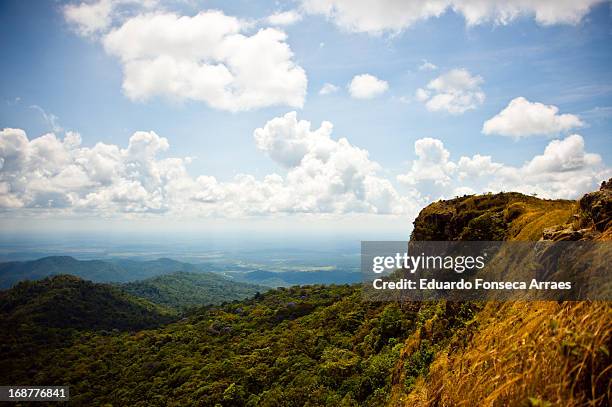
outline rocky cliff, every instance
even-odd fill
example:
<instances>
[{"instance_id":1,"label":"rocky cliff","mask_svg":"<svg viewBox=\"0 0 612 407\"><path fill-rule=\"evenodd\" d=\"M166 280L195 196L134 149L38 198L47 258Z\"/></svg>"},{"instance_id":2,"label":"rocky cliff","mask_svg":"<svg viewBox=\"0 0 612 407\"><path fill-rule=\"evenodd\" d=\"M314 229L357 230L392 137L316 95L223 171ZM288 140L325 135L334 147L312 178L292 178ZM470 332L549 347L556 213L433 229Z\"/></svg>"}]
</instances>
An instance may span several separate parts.
<instances>
[{"instance_id":1,"label":"rocky cliff","mask_svg":"<svg viewBox=\"0 0 612 407\"><path fill-rule=\"evenodd\" d=\"M403 373L395 374L390 406L451 406L455 405L524 406L600 406L609 405L612 379L612 360L609 353L612 340L612 307L609 302L580 302L525 301L481 304L474 319L464 328L453 333L450 340L440 341L445 329L442 321L430 321L407 340L396 371L404 373L406 364L411 364L424 346L435 350L435 356L417 381ZM608 180L598 191L587 194L577 201L540 199L516 193L477 195L436 202L423 209L415 221L411 238L415 240L612 240L612 180ZM461 304L440 302L439 306L453 313Z\"/></svg>"}]
</instances>

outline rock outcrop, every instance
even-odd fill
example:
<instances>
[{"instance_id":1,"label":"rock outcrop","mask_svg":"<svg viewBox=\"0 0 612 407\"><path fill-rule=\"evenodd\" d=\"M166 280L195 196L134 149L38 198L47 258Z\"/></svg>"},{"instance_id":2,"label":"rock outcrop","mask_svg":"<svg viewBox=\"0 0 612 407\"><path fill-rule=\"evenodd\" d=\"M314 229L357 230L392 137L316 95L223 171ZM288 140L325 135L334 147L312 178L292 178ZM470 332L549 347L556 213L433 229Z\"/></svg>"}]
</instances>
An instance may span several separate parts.
<instances>
[{"instance_id":1,"label":"rock outcrop","mask_svg":"<svg viewBox=\"0 0 612 407\"><path fill-rule=\"evenodd\" d=\"M600 189L594 192L588 193L578 200L578 207L576 212L568 223L544 229L542 237L543 240L562 241L603 240L610 240L612 237L612 179L602 182Z\"/></svg>"},{"instance_id":2,"label":"rock outcrop","mask_svg":"<svg viewBox=\"0 0 612 407\"><path fill-rule=\"evenodd\" d=\"M435 332L446 332L444 317L427 325L406 341L398 365L398 374L394 376L392 396L388 406L514 405L539 406L553 405L574 406L610 406L610 384L612 380L612 366L610 356L610 344L612 340L612 305L607 301L490 301L482 303L472 319L449 339L437 341ZM587 240L612 241L612 179L602 183L600 190L585 195L577 201L559 200L544 200L516 193L476 195L435 202L422 210L415 221L411 240L537 240L570 241ZM405 370L421 360L422 350L433 348L436 352L417 379L412 378ZM475 305L471 303L441 302L438 306L446 310Z\"/></svg>"}]
</instances>

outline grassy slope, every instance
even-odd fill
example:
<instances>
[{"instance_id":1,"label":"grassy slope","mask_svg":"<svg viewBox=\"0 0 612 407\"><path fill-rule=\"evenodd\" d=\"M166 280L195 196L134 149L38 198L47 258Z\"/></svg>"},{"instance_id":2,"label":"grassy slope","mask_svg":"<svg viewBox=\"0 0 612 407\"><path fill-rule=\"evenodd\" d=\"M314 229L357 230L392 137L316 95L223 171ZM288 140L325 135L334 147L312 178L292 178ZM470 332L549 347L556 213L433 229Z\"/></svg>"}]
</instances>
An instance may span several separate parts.
<instances>
[{"instance_id":1,"label":"grassy slope","mask_svg":"<svg viewBox=\"0 0 612 407\"><path fill-rule=\"evenodd\" d=\"M436 405L531 405L535 406L556 405L572 406L585 405L606 405L610 398L610 382L612 366L609 355L612 326L611 307L609 303L562 302L526 302L487 303L466 328L454 333L450 340L440 343L428 369L416 378L406 374L406 369L400 368L393 386L393 394L389 405L423 406ZM589 227L584 205L571 201L545 201L517 194L499 194L462 198L448 202L438 202L424 209L419 217L413 238L420 239L433 237L443 228L452 238L463 239L483 232L469 229L478 225L479 219L487 219L489 224L496 224L498 228L488 228L482 237L509 240L539 240L544 229L556 225L577 222ZM432 323L432 328L415 332L406 342L397 366L410 365L411 359L423 341L430 341L436 330ZM609 240L609 230L603 229L596 239ZM490 222L493 218L501 221Z\"/></svg>"}]
</instances>

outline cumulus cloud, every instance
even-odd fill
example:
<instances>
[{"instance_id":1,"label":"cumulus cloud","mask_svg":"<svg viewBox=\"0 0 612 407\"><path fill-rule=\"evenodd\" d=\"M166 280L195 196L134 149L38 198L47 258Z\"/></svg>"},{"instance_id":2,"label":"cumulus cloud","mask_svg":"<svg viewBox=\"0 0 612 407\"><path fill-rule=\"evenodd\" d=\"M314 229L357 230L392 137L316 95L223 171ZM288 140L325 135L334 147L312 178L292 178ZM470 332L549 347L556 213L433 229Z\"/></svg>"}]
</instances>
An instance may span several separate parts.
<instances>
[{"instance_id":1,"label":"cumulus cloud","mask_svg":"<svg viewBox=\"0 0 612 407\"><path fill-rule=\"evenodd\" d=\"M348 86L349 92L352 97L358 99L370 99L378 96L387 91L389 87L387 82L369 74L362 74L354 76Z\"/></svg>"},{"instance_id":2,"label":"cumulus cloud","mask_svg":"<svg viewBox=\"0 0 612 407\"><path fill-rule=\"evenodd\" d=\"M423 60L421 65L420 65L418 69L421 71L428 71L437 70L438 68L436 65L426 60Z\"/></svg>"},{"instance_id":3,"label":"cumulus cloud","mask_svg":"<svg viewBox=\"0 0 612 407\"><path fill-rule=\"evenodd\" d=\"M537 23L542 25L565 24L578 24L594 5L604 2L604 0L584 0L568 1L546 0L527 2L523 0L495 0L489 1L473 0L302 0L302 7L306 12L325 16L342 29L353 32L364 32L374 35L379 35L385 32L398 33L419 21L439 16L449 10L461 14L469 26L491 22L505 26L520 17L533 17Z\"/></svg>"},{"instance_id":4,"label":"cumulus cloud","mask_svg":"<svg viewBox=\"0 0 612 407\"><path fill-rule=\"evenodd\" d=\"M482 132L489 135L495 134L517 138L539 135L552 135L571 130L583 126L584 124L579 117L571 114L558 114L559 110L558 107L530 101L523 97L518 97L509 102L507 107L495 116L484 123Z\"/></svg>"},{"instance_id":5,"label":"cumulus cloud","mask_svg":"<svg viewBox=\"0 0 612 407\"><path fill-rule=\"evenodd\" d=\"M66 21L74 26L76 32L83 36L89 36L106 29L110 26L112 21L111 14L114 5L112 0L100 0L100 1L89 3L69 4L63 7L63 11Z\"/></svg>"},{"instance_id":6,"label":"cumulus cloud","mask_svg":"<svg viewBox=\"0 0 612 407\"><path fill-rule=\"evenodd\" d=\"M417 159L413 161L411 169L407 174L398 175L398 181L411 185L415 185L422 181L432 181L437 184L443 185L447 185L451 178L450 178L457 165L449 161L450 153L444 146L441 140L431 138L423 138L416 141L414 145L414 149Z\"/></svg>"},{"instance_id":7,"label":"cumulus cloud","mask_svg":"<svg viewBox=\"0 0 612 407\"><path fill-rule=\"evenodd\" d=\"M184 169L185 160L157 160L157 155L168 148L168 141L153 132L136 132L130 139L126 150L114 145L99 143L91 148L82 147L79 134L68 132L62 140L52 133L30 140L21 129L4 129L0 134L0 182L3 186L2 202L4 207L39 208L70 208L76 211L92 208L99 210L111 209L120 212L162 212L167 210L166 192L168 172Z\"/></svg>"},{"instance_id":8,"label":"cumulus cloud","mask_svg":"<svg viewBox=\"0 0 612 407\"><path fill-rule=\"evenodd\" d=\"M376 35L386 31L398 32L420 20L441 15L447 9L447 2L438 0L431 1L420 1L384 0L380 1L358 0L302 0L302 6L307 13L324 15L344 30L355 32L365 32Z\"/></svg>"},{"instance_id":9,"label":"cumulus cloud","mask_svg":"<svg viewBox=\"0 0 612 407\"><path fill-rule=\"evenodd\" d=\"M82 36L89 37L106 31L112 24L118 13L118 9L126 7L130 7L138 9L142 8L147 9L151 8L157 4L157 0L95 0L93 1L69 4L65 5L62 10L65 19L74 29L76 33Z\"/></svg>"},{"instance_id":10,"label":"cumulus cloud","mask_svg":"<svg viewBox=\"0 0 612 407\"><path fill-rule=\"evenodd\" d=\"M298 13L298 12L294 10L282 12L277 12L271 15L266 18L266 22L274 26L288 26L294 24L298 22L302 19L302 15Z\"/></svg>"},{"instance_id":11,"label":"cumulus cloud","mask_svg":"<svg viewBox=\"0 0 612 407\"><path fill-rule=\"evenodd\" d=\"M236 18L215 10L203 11L193 16L185 16L160 10L151 11L158 1L136 2L132 0L100 0L68 5L63 8L64 17L80 35L98 37L107 53L118 58L123 68L123 92L129 99L140 101L159 96L179 101L190 100L203 102L219 110L242 111L277 105L302 107L306 96L307 80L305 71L293 61L294 54L286 41L288 35L276 28L263 28L253 33L253 23ZM300 15L295 10L271 15L265 22L276 26L287 25L300 19Z\"/></svg>"},{"instance_id":12,"label":"cumulus cloud","mask_svg":"<svg viewBox=\"0 0 612 407\"><path fill-rule=\"evenodd\" d=\"M518 167L494 161L492 157L476 154L471 157L463 156L456 161L451 160L449 151L445 148L441 140L427 138L415 141L415 151L417 158L408 172L398 176L398 180L415 188L432 199L443 197L447 198L465 193L473 193L509 191L516 191L528 194L534 193L547 198L575 198L597 187L598 183L612 176L612 169L604 165L601 156L586 151L583 137L575 134L562 139L550 141L543 153L534 157Z\"/></svg>"},{"instance_id":13,"label":"cumulus cloud","mask_svg":"<svg viewBox=\"0 0 612 407\"><path fill-rule=\"evenodd\" d=\"M452 114L461 114L469 110L475 109L483 103L485 99L485 95L479 86L484 82L481 76L473 76L467 69L454 69L446 73L429 82L426 87L417 89L416 94L416 99L426 104L426 108L431 111L446 111Z\"/></svg>"},{"instance_id":14,"label":"cumulus cloud","mask_svg":"<svg viewBox=\"0 0 612 407\"><path fill-rule=\"evenodd\" d=\"M253 132L256 148L279 165L279 172L260 177L242 173L228 180L219 180L210 174L192 175L188 170L191 159L187 157L167 157L170 146L167 139L151 131L137 131L130 137L125 147L112 144L98 143L91 147L82 146L79 134L67 131L62 139L51 132L30 140L23 130L6 128L0 132L0 210L33 214L86 214L104 217L166 216L171 219L212 217L235 218L302 213L339 215L356 213L401 215L408 218L417 215L418 209L433 199L467 193L514 190L550 198L572 198L595 188L599 182L612 176L612 169L606 167L599 155L587 151L582 137L578 134L551 141L542 152L518 167L498 162L490 156L477 154L454 159L441 140L430 138L416 140L414 148L415 158L408 172L397 177L406 186L401 193L386 175L380 165L370 158L368 151L351 144L348 139L334 137L332 123L324 121L318 128L305 120L299 120L295 111L272 119Z\"/></svg>"},{"instance_id":15,"label":"cumulus cloud","mask_svg":"<svg viewBox=\"0 0 612 407\"><path fill-rule=\"evenodd\" d=\"M333 84L329 83L325 83L319 91L319 94L322 95L328 95L337 92L339 89L339 87Z\"/></svg>"},{"instance_id":16,"label":"cumulus cloud","mask_svg":"<svg viewBox=\"0 0 612 407\"><path fill-rule=\"evenodd\" d=\"M528 2L520 0L498 0L486 2L475 0L457 0L452 2L453 9L463 15L469 25L475 25L490 21L504 26L521 17L533 17L538 24L545 26L559 24L567 24L574 25L579 23L592 7L603 2L603 0L575 0L571 1L543 0Z\"/></svg>"},{"instance_id":17,"label":"cumulus cloud","mask_svg":"<svg viewBox=\"0 0 612 407\"><path fill-rule=\"evenodd\" d=\"M295 111L271 120L253 133L258 148L281 166L284 175L272 173L260 179L248 174L241 174L228 181L219 181L211 175L191 176L188 172L189 158L161 157L169 148L168 140L152 132L136 132L130 138L126 148L111 144L99 143L92 147L82 147L79 134L67 133L62 140L52 133L30 140L22 129L5 129L0 134L0 209L12 209L99 214L103 216L119 216L127 214L164 214L181 217L235 217L281 213L332 213L415 214L416 202L400 195L390 181L380 175L381 167L369 158L368 152L353 145L345 138L332 139L332 123L324 122L315 130L308 121L298 120Z\"/></svg>"},{"instance_id":18,"label":"cumulus cloud","mask_svg":"<svg viewBox=\"0 0 612 407\"><path fill-rule=\"evenodd\" d=\"M304 120L298 120L295 111L267 122L263 128L257 129L254 133L257 147L268 154L271 158L288 169L285 186L291 192L285 196L290 202L279 206L295 208L301 211L330 212L346 212L403 213L411 206L406 198L401 197L389 181L377 174L382 168L375 162L370 160L368 152L353 145L345 138L335 140L331 138L333 126L330 122L323 122L318 129L311 129L311 123Z\"/></svg>"},{"instance_id":19,"label":"cumulus cloud","mask_svg":"<svg viewBox=\"0 0 612 407\"><path fill-rule=\"evenodd\" d=\"M305 99L307 80L304 70L293 62L293 54L286 41L286 33L272 28L261 29L251 36L242 33L249 25L234 17L226 15L219 11L204 11L192 17L166 13L140 15L130 19L106 35L103 42L107 52L118 57L122 63L124 73L123 88L126 95L132 100L144 100L157 95L166 96L170 98L203 101L215 108L233 111L247 110L275 105L302 106Z\"/></svg>"}]
</instances>

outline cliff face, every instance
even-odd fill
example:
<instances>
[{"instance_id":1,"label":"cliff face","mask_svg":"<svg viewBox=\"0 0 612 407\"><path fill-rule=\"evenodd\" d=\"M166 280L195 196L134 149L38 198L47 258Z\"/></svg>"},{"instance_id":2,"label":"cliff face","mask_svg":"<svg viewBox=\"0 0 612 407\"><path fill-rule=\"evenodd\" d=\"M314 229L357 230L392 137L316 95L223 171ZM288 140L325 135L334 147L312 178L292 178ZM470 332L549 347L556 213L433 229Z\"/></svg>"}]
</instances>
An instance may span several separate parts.
<instances>
[{"instance_id":1,"label":"cliff face","mask_svg":"<svg viewBox=\"0 0 612 407\"><path fill-rule=\"evenodd\" d=\"M576 202L567 200L544 200L518 193L500 193L492 194L467 196L445 201L438 201L424 208L414 222L414 229L410 239L419 241L424 240L477 240L482 241L513 240L537 240L541 234L544 228L563 223L569 220L576 207Z\"/></svg>"},{"instance_id":2,"label":"cliff face","mask_svg":"<svg viewBox=\"0 0 612 407\"><path fill-rule=\"evenodd\" d=\"M437 321L426 324L406 341L397 372L404 371L424 344L436 352L424 373L416 381L405 374L396 374L390 406L508 405L542 406L557 405L571 406L594 405L609 405L612 376L612 360L609 355L612 338L612 306L607 302L571 302L534 301L481 304L474 318L448 340L440 341L436 339L445 328L436 326ZM469 196L434 203L423 209L414 223L413 240L612 240L612 179L601 184L600 190L587 194L577 201L559 200L544 200L516 193L506 193ZM462 306L458 303L441 303L447 313Z\"/></svg>"}]
</instances>

